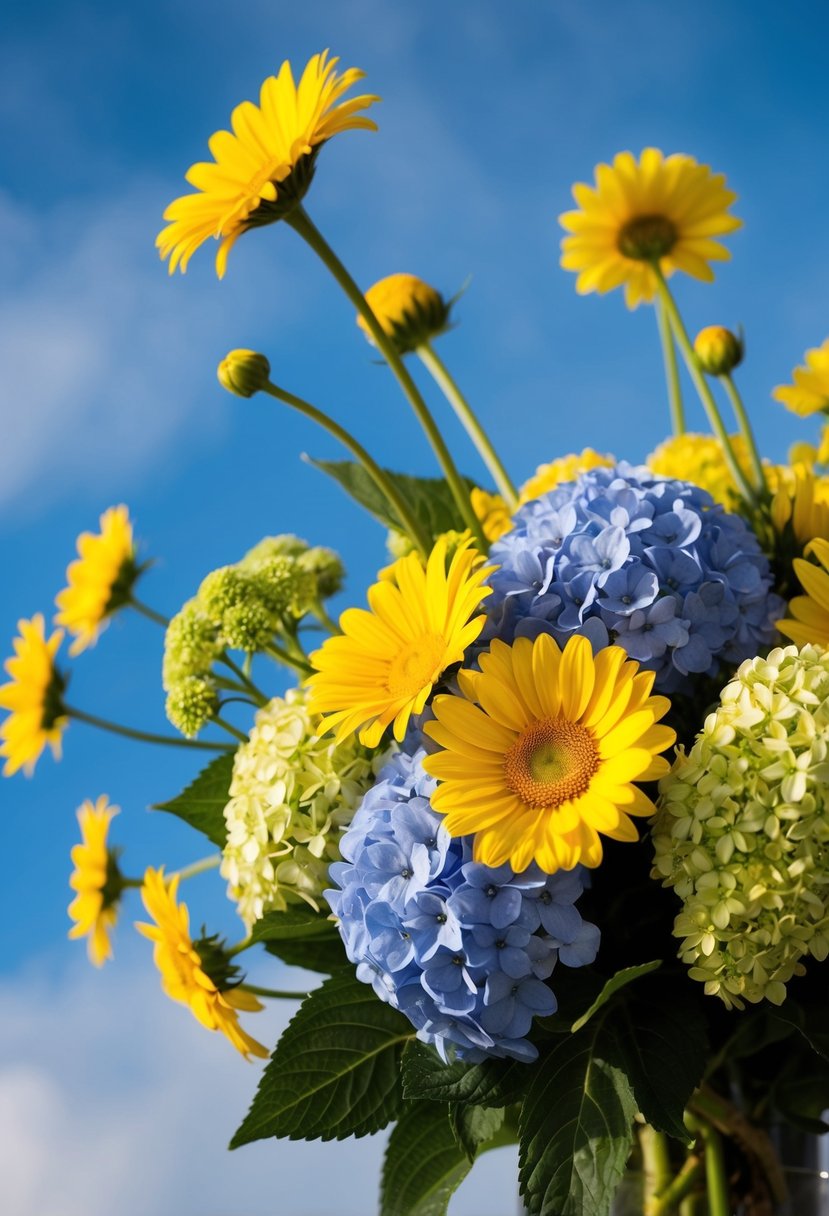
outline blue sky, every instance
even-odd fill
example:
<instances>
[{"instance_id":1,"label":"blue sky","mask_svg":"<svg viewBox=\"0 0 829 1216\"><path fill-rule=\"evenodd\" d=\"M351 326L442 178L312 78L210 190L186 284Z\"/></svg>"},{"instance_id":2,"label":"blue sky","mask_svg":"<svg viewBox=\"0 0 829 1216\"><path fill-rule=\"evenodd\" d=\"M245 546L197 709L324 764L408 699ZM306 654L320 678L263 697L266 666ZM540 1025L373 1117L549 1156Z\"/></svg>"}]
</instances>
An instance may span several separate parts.
<instances>
[{"instance_id":1,"label":"blue sky","mask_svg":"<svg viewBox=\"0 0 829 1216\"><path fill-rule=\"evenodd\" d=\"M78 535L111 503L127 501L153 567L142 588L148 602L174 612L210 568L235 560L263 534L290 530L340 550L350 571L346 602L357 602L384 556L383 533L298 456L340 456L330 439L269 401L231 399L215 382L215 364L230 347L251 346L269 355L277 381L338 415L391 467L430 474L432 460L390 378L356 332L350 308L293 233L279 225L247 236L235 247L224 283L214 278L212 248L195 257L187 275L169 280L152 246L164 205L183 190L187 165L205 155L207 138L286 56L298 65L324 46L367 71L380 131L345 135L324 150L307 207L363 286L397 269L413 271L450 294L473 276L441 349L519 481L544 460L588 444L639 460L667 433L667 414L652 312L628 313L619 294L579 299L558 263L558 213L569 206L569 186L623 147L687 151L727 174L745 222L713 287L676 282L688 325L744 323L749 349L740 380L766 454L781 457L791 439L813 435L771 402L769 392L826 333L829 100L824 82L829 15L812 3L530 3L353 0L284 7L253 0L232 16L215 1L16 5L7 17L0 69L4 180L0 193L0 418L0 637L12 638L18 617L49 610ZM91 975L80 947L65 940L69 848L76 839L75 806L104 791L124 809L116 830L131 873L151 862L183 863L199 853L199 841L146 806L176 792L196 770L190 754L147 752L73 724L66 736L64 761L0 784L7 845L0 973L0 1037L21 1137L8 1152L21 1216L98 1216L83 1188L83 1146L71 1138L69 1110L101 1128L121 1118L147 1156L164 1140L149 1111L162 1072L181 1099L175 1121L197 1110L204 1124L177 1164L163 1157L138 1207L120 1206L125 1215L205 1212L205 1197L230 1195L240 1216L273 1211L260 1186L278 1159L297 1215L324 1210L334 1197L301 1181L326 1150L251 1149L226 1160L220 1152L253 1086L254 1074L161 997L144 942L132 941L127 909L113 966ZM159 632L143 620L122 618L73 668L73 701L149 729L164 729ZM238 933L218 878L203 878L191 887L195 919ZM40 1169L38 1155L67 1162L61 1208L25 1181ZM121 1143L109 1151L112 1186L124 1190L139 1157ZM359 1147L367 1184L353 1199L355 1216L370 1209L378 1147ZM454 423L446 424L465 472L481 474ZM481 1211L483 1189L460 1196L452 1216ZM76 1036L72 1054L43 1043ZM191 1080L209 1062L216 1084ZM77 1066L100 1052L108 1067Z\"/></svg>"}]
</instances>

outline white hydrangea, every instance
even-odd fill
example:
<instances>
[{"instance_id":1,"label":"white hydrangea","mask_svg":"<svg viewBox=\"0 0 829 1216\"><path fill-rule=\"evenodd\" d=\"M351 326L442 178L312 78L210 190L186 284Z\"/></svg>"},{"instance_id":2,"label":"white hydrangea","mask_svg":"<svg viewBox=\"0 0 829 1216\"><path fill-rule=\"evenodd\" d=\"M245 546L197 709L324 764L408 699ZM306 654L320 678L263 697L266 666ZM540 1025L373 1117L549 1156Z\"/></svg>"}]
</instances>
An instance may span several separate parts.
<instances>
[{"instance_id":1,"label":"white hydrangea","mask_svg":"<svg viewBox=\"0 0 829 1216\"><path fill-rule=\"evenodd\" d=\"M802 960L809 955L821 962L829 956L829 651L811 646L776 648L765 658L747 659L721 694L719 707L710 713L689 754L680 749L672 772L660 782L660 809L653 822L654 876L675 889L685 905L675 921L674 935L683 939L679 955L708 993L720 996L729 1007L767 999L778 1005L786 998L785 982L804 971Z\"/></svg>"},{"instance_id":2,"label":"white hydrangea","mask_svg":"<svg viewBox=\"0 0 829 1216\"><path fill-rule=\"evenodd\" d=\"M228 835L220 871L228 881L228 891L248 929L269 910L280 910L302 899L318 910L323 890L329 885L328 865L340 857L338 844L342 829L348 825L362 796L375 779L375 756L355 739L336 744L331 736L318 737L319 720L308 712L303 691L297 688L275 698L258 712L248 742L238 747L229 799L224 812Z\"/></svg>"}]
</instances>

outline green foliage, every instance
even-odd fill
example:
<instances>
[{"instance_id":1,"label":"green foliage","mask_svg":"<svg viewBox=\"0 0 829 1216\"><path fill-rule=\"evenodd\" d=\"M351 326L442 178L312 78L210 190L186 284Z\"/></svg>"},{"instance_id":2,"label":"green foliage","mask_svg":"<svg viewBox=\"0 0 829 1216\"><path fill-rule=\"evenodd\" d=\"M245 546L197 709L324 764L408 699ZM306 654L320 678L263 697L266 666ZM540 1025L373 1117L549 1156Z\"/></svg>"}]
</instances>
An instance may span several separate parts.
<instances>
[{"instance_id":1,"label":"green foliage","mask_svg":"<svg viewBox=\"0 0 829 1216\"><path fill-rule=\"evenodd\" d=\"M167 802L155 805L153 809L173 814L202 833L214 844L224 849L226 838L224 812L233 771L233 754L229 753L215 758L179 796Z\"/></svg>"},{"instance_id":2,"label":"green foliage","mask_svg":"<svg viewBox=\"0 0 829 1216\"><path fill-rule=\"evenodd\" d=\"M640 977L657 969L662 965L661 960L655 960L648 963L630 967L620 970L606 982L598 995L586 1011L574 1021L571 1028L573 1032L580 1030L593 1016L600 1009L622 988Z\"/></svg>"},{"instance_id":3,"label":"green foliage","mask_svg":"<svg viewBox=\"0 0 829 1216\"><path fill-rule=\"evenodd\" d=\"M445 1216L450 1198L472 1167L470 1160L456 1142L449 1124L445 1106L428 1102L412 1102L405 1105L402 1116L391 1134L384 1161L381 1196L380 1216Z\"/></svg>"},{"instance_id":4,"label":"green foliage","mask_svg":"<svg viewBox=\"0 0 829 1216\"><path fill-rule=\"evenodd\" d=\"M339 936L335 926L323 913L315 912L307 903L301 906L289 907L280 911L269 911L253 925L251 932L251 942L274 942L284 940L311 939L330 939Z\"/></svg>"},{"instance_id":5,"label":"green foliage","mask_svg":"<svg viewBox=\"0 0 829 1216\"><path fill-rule=\"evenodd\" d=\"M268 1136L296 1139L341 1139L351 1135L362 1136L380 1130L397 1116L402 1099L398 1067L403 1044L412 1037L412 1027L405 1017L377 998L372 989L349 972L335 975L308 996L282 1036L264 1072L250 1110L231 1142L231 1149Z\"/></svg>"},{"instance_id":6,"label":"green foliage","mask_svg":"<svg viewBox=\"0 0 829 1216\"><path fill-rule=\"evenodd\" d=\"M821 1059L805 1061L801 1055L795 1055L781 1077L777 1081L773 1088L772 1101L778 1112L789 1122L801 1130L811 1134L820 1134L829 1131L829 1124L821 1118L829 1105L829 1063Z\"/></svg>"},{"instance_id":7,"label":"green foliage","mask_svg":"<svg viewBox=\"0 0 829 1216\"><path fill-rule=\"evenodd\" d=\"M502 1107L520 1101L531 1081L533 1068L524 1063L491 1058L476 1064L470 1064L457 1060L448 1065L443 1063L434 1048L414 1040L405 1048L402 1064L403 1089L406 1099L426 1099L439 1102L465 1103L486 1107Z\"/></svg>"},{"instance_id":8,"label":"green foliage","mask_svg":"<svg viewBox=\"0 0 829 1216\"><path fill-rule=\"evenodd\" d=\"M331 938L310 938L282 939L266 942L265 947L267 952L278 958L286 965L320 973L330 975L343 968L353 969L353 965L348 960L341 940L338 934Z\"/></svg>"},{"instance_id":9,"label":"green foliage","mask_svg":"<svg viewBox=\"0 0 829 1216\"><path fill-rule=\"evenodd\" d=\"M458 1146L465 1154L470 1162L473 1163L480 1147L495 1137L503 1125L505 1112L503 1108L456 1104L449 1107L449 1122L452 1133Z\"/></svg>"}]
</instances>

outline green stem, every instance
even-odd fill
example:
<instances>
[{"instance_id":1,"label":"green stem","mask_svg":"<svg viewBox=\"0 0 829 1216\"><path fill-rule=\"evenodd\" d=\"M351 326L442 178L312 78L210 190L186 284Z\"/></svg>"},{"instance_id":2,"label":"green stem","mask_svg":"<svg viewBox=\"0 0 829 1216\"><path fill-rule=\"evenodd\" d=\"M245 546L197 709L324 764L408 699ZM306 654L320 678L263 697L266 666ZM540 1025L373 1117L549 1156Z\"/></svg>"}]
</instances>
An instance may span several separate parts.
<instances>
[{"instance_id":1,"label":"green stem","mask_svg":"<svg viewBox=\"0 0 829 1216\"><path fill-rule=\"evenodd\" d=\"M240 667L225 653L219 659L220 662L234 672L243 684L246 691L252 695L260 705L266 705L269 699L263 694L251 680L244 670Z\"/></svg>"},{"instance_id":2,"label":"green stem","mask_svg":"<svg viewBox=\"0 0 829 1216\"><path fill-rule=\"evenodd\" d=\"M234 737L244 743L248 743L248 736L244 733L217 715L214 715L212 721Z\"/></svg>"},{"instance_id":3,"label":"green stem","mask_svg":"<svg viewBox=\"0 0 829 1216\"><path fill-rule=\"evenodd\" d=\"M218 867L222 859L220 854L212 854L212 855L190 864L180 869L176 873L180 880L186 880L202 873Z\"/></svg>"},{"instance_id":4,"label":"green stem","mask_svg":"<svg viewBox=\"0 0 829 1216\"><path fill-rule=\"evenodd\" d=\"M249 948L253 944L251 936L249 935L234 946L227 949L226 953L228 957L234 957Z\"/></svg>"},{"instance_id":5,"label":"green stem","mask_svg":"<svg viewBox=\"0 0 829 1216\"><path fill-rule=\"evenodd\" d=\"M766 486L766 479L756 442L744 404L730 373L726 373L719 377L729 398L739 425L748 447L755 487L759 491L763 491Z\"/></svg>"},{"instance_id":6,"label":"green stem","mask_svg":"<svg viewBox=\"0 0 829 1216\"><path fill-rule=\"evenodd\" d=\"M690 1154L678 1173L646 1210L648 1216L671 1216L680 1202L686 1198L703 1176L703 1163L700 1157L695 1154Z\"/></svg>"},{"instance_id":7,"label":"green stem","mask_svg":"<svg viewBox=\"0 0 829 1216\"><path fill-rule=\"evenodd\" d=\"M318 603L311 608L312 614L321 624L325 628L333 635L337 635L343 633L339 626L328 613L321 603Z\"/></svg>"},{"instance_id":8,"label":"green stem","mask_svg":"<svg viewBox=\"0 0 829 1216\"><path fill-rule=\"evenodd\" d=\"M393 507L400 521L423 556L427 556L430 546L429 539L392 480L363 447L351 434L327 415L303 399L268 382L262 390L313 420L335 437L357 458L380 491Z\"/></svg>"},{"instance_id":9,"label":"green stem","mask_svg":"<svg viewBox=\"0 0 829 1216\"><path fill-rule=\"evenodd\" d=\"M169 625L169 619L164 616L137 599L132 594L126 603L142 615L165 628Z\"/></svg>"},{"instance_id":10,"label":"green stem","mask_svg":"<svg viewBox=\"0 0 829 1216\"><path fill-rule=\"evenodd\" d=\"M704 1147L704 1160L709 1210L709 1216L731 1216L729 1197L730 1190L726 1173L722 1138L719 1132L707 1121L686 1113L686 1124L692 1132L696 1132L702 1140Z\"/></svg>"},{"instance_id":11,"label":"green stem","mask_svg":"<svg viewBox=\"0 0 829 1216\"><path fill-rule=\"evenodd\" d=\"M644 1208L645 1216L649 1216L652 1204L671 1181L672 1171L667 1136L646 1123L639 1131L639 1140L642 1153L644 1180Z\"/></svg>"},{"instance_id":12,"label":"green stem","mask_svg":"<svg viewBox=\"0 0 829 1216\"><path fill-rule=\"evenodd\" d=\"M260 996L279 999L288 999L303 1000L309 995L308 992L296 992L272 989L258 986L245 982L238 986L243 990L256 996Z\"/></svg>"},{"instance_id":13,"label":"green stem","mask_svg":"<svg viewBox=\"0 0 829 1216\"><path fill-rule=\"evenodd\" d=\"M757 497L736 458L715 400L705 377L701 370L680 314L658 262L652 264L661 299L664 304L677 343L682 351L685 362L707 415L708 420L720 443L731 474L742 495L749 504L756 503Z\"/></svg>"},{"instance_id":14,"label":"green stem","mask_svg":"<svg viewBox=\"0 0 829 1216\"><path fill-rule=\"evenodd\" d=\"M300 674L304 676L312 674L314 670L313 666L306 661L296 658L273 642L266 647L265 653L269 655L285 665L292 668Z\"/></svg>"},{"instance_id":15,"label":"green stem","mask_svg":"<svg viewBox=\"0 0 829 1216\"><path fill-rule=\"evenodd\" d=\"M63 705L64 712L70 717L87 724L128 738L155 744L221 752L235 750L234 745L187 739L182 737L161 735L142 731L114 723L81 710Z\"/></svg>"},{"instance_id":16,"label":"green stem","mask_svg":"<svg viewBox=\"0 0 829 1216\"><path fill-rule=\"evenodd\" d=\"M494 480L500 493L507 503L510 512L515 510L518 500L516 490L490 440L455 381L429 341L425 339L414 351L443 392L465 429Z\"/></svg>"},{"instance_id":17,"label":"green stem","mask_svg":"<svg viewBox=\"0 0 829 1216\"><path fill-rule=\"evenodd\" d=\"M399 383L433 449L463 519L483 552L488 549L480 524L472 509L469 492L460 476L444 440L424 400L390 338L386 335L362 292L300 204L286 218L286 222L303 238L326 266L365 322L378 349L382 354Z\"/></svg>"},{"instance_id":18,"label":"green stem","mask_svg":"<svg viewBox=\"0 0 829 1216\"><path fill-rule=\"evenodd\" d=\"M656 311L664 363L673 433L678 436L685 433L685 425L684 408L679 377L676 348L664 302L660 297L657 303Z\"/></svg>"}]
</instances>

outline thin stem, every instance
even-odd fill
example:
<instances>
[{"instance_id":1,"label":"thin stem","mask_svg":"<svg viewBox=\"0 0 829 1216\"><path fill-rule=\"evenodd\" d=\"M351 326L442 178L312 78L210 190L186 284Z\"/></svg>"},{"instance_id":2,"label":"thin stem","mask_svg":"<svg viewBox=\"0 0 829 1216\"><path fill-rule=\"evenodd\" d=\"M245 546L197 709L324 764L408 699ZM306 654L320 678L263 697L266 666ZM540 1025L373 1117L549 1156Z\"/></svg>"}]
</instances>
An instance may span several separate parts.
<instances>
[{"instance_id":1,"label":"thin stem","mask_svg":"<svg viewBox=\"0 0 829 1216\"><path fill-rule=\"evenodd\" d=\"M234 946L227 949L226 953L228 957L234 957L249 948L253 944L251 936L249 935Z\"/></svg>"},{"instance_id":2,"label":"thin stem","mask_svg":"<svg viewBox=\"0 0 829 1216\"><path fill-rule=\"evenodd\" d=\"M703 1161L697 1154L690 1154L677 1174L647 1210L647 1216L670 1216L675 1211L676 1205L686 1198L702 1177L703 1173Z\"/></svg>"},{"instance_id":3,"label":"thin stem","mask_svg":"<svg viewBox=\"0 0 829 1216\"><path fill-rule=\"evenodd\" d=\"M645 1201L644 1206L645 1216L649 1216L650 1210L653 1202L671 1181L672 1171L667 1136L646 1123L639 1131L639 1140L642 1153L645 1191Z\"/></svg>"},{"instance_id":4,"label":"thin stem","mask_svg":"<svg viewBox=\"0 0 829 1216\"><path fill-rule=\"evenodd\" d=\"M134 610L156 623L166 628L169 624L169 619L135 598L132 594L127 602Z\"/></svg>"},{"instance_id":5,"label":"thin stem","mask_svg":"<svg viewBox=\"0 0 829 1216\"><path fill-rule=\"evenodd\" d=\"M243 990L257 996L261 996L279 999L288 999L303 1000L309 995L308 992L296 992L272 989L258 986L245 982L238 986Z\"/></svg>"},{"instance_id":6,"label":"thin stem","mask_svg":"<svg viewBox=\"0 0 829 1216\"><path fill-rule=\"evenodd\" d=\"M298 204L285 220L308 244L326 266L364 320L378 349L382 354L399 383L433 449L462 517L482 551L486 552L488 548L480 524L472 508L469 493L457 470L448 448L424 400L391 340L384 332L365 297L345 267L323 237L302 206Z\"/></svg>"},{"instance_id":7,"label":"thin stem","mask_svg":"<svg viewBox=\"0 0 829 1216\"><path fill-rule=\"evenodd\" d=\"M416 348L415 352L443 392L465 429L494 480L511 513L517 505L517 492L491 441L446 367L427 338Z\"/></svg>"},{"instance_id":8,"label":"thin stem","mask_svg":"<svg viewBox=\"0 0 829 1216\"><path fill-rule=\"evenodd\" d=\"M304 676L312 674L314 670L313 666L309 662L296 658L280 647L271 642L265 649L266 653L283 664L294 669L300 674Z\"/></svg>"},{"instance_id":9,"label":"thin stem","mask_svg":"<svg viewBox=\"0 0 829 1216\"><path fill-rule=\"evenodd\" d=\"M317 603L311 610L312 614L320 623L325 628L333 635L337 635L343 632L339 626L328 613L321 603Z\"/></svg>"},{"instance_id":10,"label":"thin stem","mask_svg":"<svg viewBox=\"0 0 829 1216\"><path fill-rule=\"evenodd\" d=\"M221 752L235 750L234 745L222 743L187 739L183 737L160 735L143 731L117 724L72 707L63 705L64 711L70 717L100 729L132 739L155 744Z\"/></svg>"},{"instance_id":11,"label":"thin stem","mask_svg":"<svg viewBox=\"0 0 829 1216\"><path fill-rule=\"evenodd\" d=\"M658 326L663 355L673 433L678 436L686 433L684 411L675 344L664 302L661 298L657 302L656 310Z\"/></svg>"},{"instance_id":12,"label":"thin stem","mask_svg":"<svg viewBox=\"0 0 829 1216\"><path fill-rule=\"evenodd\" d=\"M760 456L745 406L730 373L726 373L719 377L731 402L734 412L748 448L755 486L758 491L764 490L766 486L766 480Z\"/></svg>"},{"instance_id":13,"label":"thin stem","mask_svg":"<svg viewBox=\"0 0 829 1216\"><path fill-rule=\"evenodd\" d=\"M429 539L392 480L363 447L351 434L327 415L303 399L268 382L264 391L316 422L336 438L357 458L380 491L393 507L400 521L423 556L427 556L430 546Z\"/></svg>"},{"instance_id":14,"label":"thin stem","mask_svg":"<svg viewBox=\"0 0 829 1216\"><path fill-rule=\"evenodd\" d=\"M248 736L244 733L217 715L214 715L212 720L235 738L245 743L248 743Z\"/></svg>"},{"instance_id":15,"label":"thin stem","mask_svg":"<svg viewBox=\"0 0 829 1216\"><path fill-rule=\"evenodd\" d=\"M710 424L720 443L731 474L742 495L748 503L756 503L756 495L737 460L713 395L698 362L680 314L658 262L652 264L661 299L664 303L676 340L682 352L687 367L704 407Z\"/></svg>"},{"instance_id":16,"label":"thin stem","mask_svg":"<svg viewBox=\"0 0 829 1216\"><path fill-rule=\"evenodd\" d=\"M257 701L261 705L267 704L268 699L257 687L252 681L247 673L240 667L225 653L219 659L220 662L234 672L242 682L246 689Z\"/></svg>"},{"instance_id":17,"label":"thin stem","mask_svg":"<svg viewBox=\"0 0 829 1216\"><path fill-rule=\"evenodd\" d=\"M221 854L216 853L190 864L180 869L176 873L180 880L186 880L202 873L218 867L221 861Z\"/></svg>"},{"instance_id":18,"label":"thin stem","mask_svg":"<svg viewBox=\"0 0 829 1216\"><path fill-rule=\"evenodd\" d=\"M704 1160L709 1211L709 1216L731 1216L729 1198L729 1186L726 1172L722 1138L719 1132L708 1122L686 1112L686 1124L691 1131L698 1134L704 1146Z\"/></svg>"}]
</instances>

